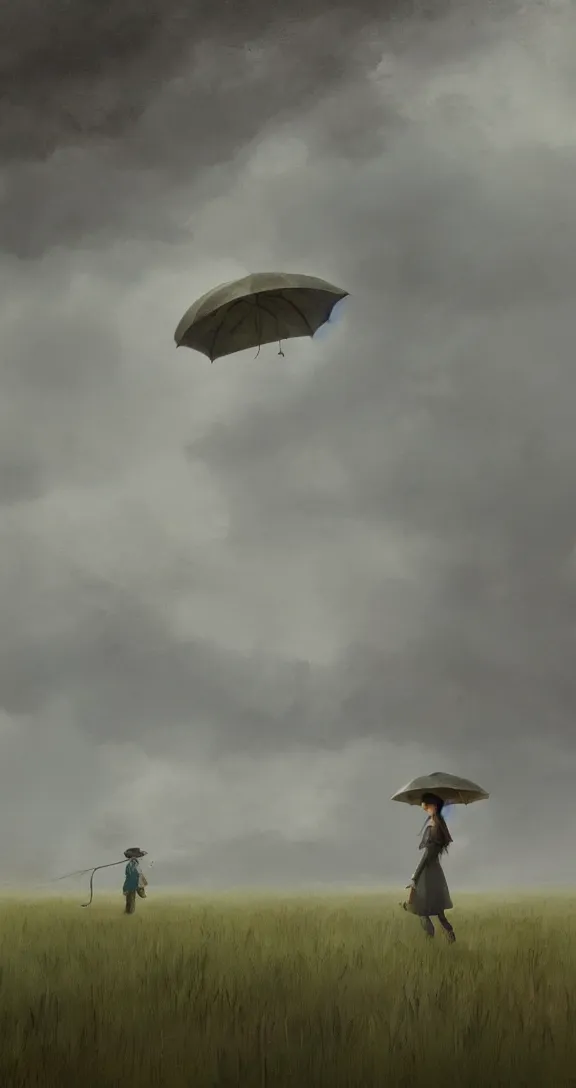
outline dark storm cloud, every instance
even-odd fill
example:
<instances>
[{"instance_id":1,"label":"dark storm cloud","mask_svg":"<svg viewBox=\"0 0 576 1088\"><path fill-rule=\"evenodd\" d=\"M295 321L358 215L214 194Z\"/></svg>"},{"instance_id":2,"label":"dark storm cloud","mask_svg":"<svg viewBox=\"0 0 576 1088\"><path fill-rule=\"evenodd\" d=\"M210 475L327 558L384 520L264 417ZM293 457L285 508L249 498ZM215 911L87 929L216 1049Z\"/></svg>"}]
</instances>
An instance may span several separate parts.
<instances>
[{"instance_id":1,"label":"dark storm cloud","mask_svg":"<svg viewBox=\"0 0 576 1088\"><path fill-rule=\"evenodd\" d=\"M194 76L194 68L200 68L197 92L216 96L209 119L204 112L209 97L188 98L188 130L181 135L190 143L199 132L210 140L210 132L224 125L223 137L241 142L265 116L271 117L280 104L301 110L308 95L342 78L350 63L354 64L352 44L374 22L408 13L438 14L438 4L411 5L399 0L388 0L385 5L368 0L357 6L343 0L326 5L324 0L301 0L286 7L249 0L240 7L222 0L186 3L181 0L156 0L143 6L128 0L105 5L89 0L73 5L57 0L5 3L1 11L0 99L3 104L2 157L43 157L58 146L100 136L113 138L125 132L174 75ZM268 80L266 100L251 99L252 117L243 102L229 98L224 113L221 97L230 76L228 69L242 69L250 80L250 68L263 45L278 46L285 61L288 57L290 80L281 87L286 71L279 56L278 80ZM198 54L203 49L215 51L204 66ZM317 20L322 20L322 34L318 34Z\"/></svg>"},{"instance_id":2,"label":"dark storm cloud","mask_svg":"<svg viewBox=\"0 0 576 1088\"><path fill-rule=\"evenodd\" d=\"M241 7L229 4L168 2L140 5L125 1L110 6L90 2L72 5L53 0L47 3L6 4L2 10L2 42L1 96L4 104L3 154L43 156L62 143L98 136L117 136L133 123L166 82L177 73L196 46L222 45L221 61L235 61L236 49L245 62L244 46L275 35L289 48L299 23L327 13L323 5L291 6L290 17L272 7L252 2ZM214 69L205 71L210 90L218 87L223 74ZM195 104L200 113L203 102ZM304 65L312 59L303 57Z\"/></svg>"},{"instance_id":3,"label":"dark storm cloud","mask_svg":"<svg viewBox=\"0 0 576 1088\"><path fill-rule=\"evenodd\" d=\"M0 161L3 165L0 192L0 247L28 259L84 236L102 245L102 235L169 237L176 242L183 227L171 219L168 188L178 183L188 188L191 213L194 193L206 170L221 168L209 185L224 184L224 175L264 129L313 112L320 98L328 99L317 137L318 151L336 145L352 158L376 149L378 126L382 124L382 104L376 102L367 74L383 34L400 53L408 47L411 26L433 30L450 4L429 0L388 0L384 6L373 0L355 4L340 0L328 6L321 0L291 4L289 11L254 0L239 7L226 1L186 4L173 0L140 6L128 0L113 4L13 1L1 8L0 27ZM437 57L451 56L464 40L476 45L481 32L470 36L465 11L474 7L472 0L465 6L460 37L437 31L428 48ZM387 122L394 125L394 108L389 108Z\"/></svg>"},{"instance_id":4,"label":"dark storm cloud","mask_svg":"<svg viewBox=\"0 0 576 1088\"><path fill-rule=\"evenodd\" d=\"M0 160L4 163L0 241L3 248L26 258L74 238L111 228L122 233L165 234L170 228L164 212L153 205L177 179L189 186L210 166L229 163L265 125L302 114L342 81L362 78L362 52L369 51L369 24L382 16L381 6L366 0L359 8L345 3L290 5L290 13L271 5L214 3L133 5L130 0L112 5L89 3L72 5L52 0L46 4L5 4L0 17ZM397 15L403 5L395 0L388 5L387 18ZM139 202L140 221L136 224L128 209ZM352 121L350 137L358 142L358 126Z\"/></svg>"}]
</instances>

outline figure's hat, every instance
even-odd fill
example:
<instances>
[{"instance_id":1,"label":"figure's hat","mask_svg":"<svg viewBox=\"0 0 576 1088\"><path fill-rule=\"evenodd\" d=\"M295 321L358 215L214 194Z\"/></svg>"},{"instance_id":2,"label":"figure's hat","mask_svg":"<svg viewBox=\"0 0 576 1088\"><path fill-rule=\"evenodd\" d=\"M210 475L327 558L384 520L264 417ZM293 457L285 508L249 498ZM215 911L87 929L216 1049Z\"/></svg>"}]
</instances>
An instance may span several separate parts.
<instances>
[{"instance_id":1,"label":"figure's hat","mask_svg":"<svg viewBox=\"0 0 576 1088\"><path fill-rule=\"evenodd\" d=\"M128 859L137 858L141 858L147 855L147 851L142 850L138 847L132 847L124 850L124 856Z\"/></svg>"}]
</instances>

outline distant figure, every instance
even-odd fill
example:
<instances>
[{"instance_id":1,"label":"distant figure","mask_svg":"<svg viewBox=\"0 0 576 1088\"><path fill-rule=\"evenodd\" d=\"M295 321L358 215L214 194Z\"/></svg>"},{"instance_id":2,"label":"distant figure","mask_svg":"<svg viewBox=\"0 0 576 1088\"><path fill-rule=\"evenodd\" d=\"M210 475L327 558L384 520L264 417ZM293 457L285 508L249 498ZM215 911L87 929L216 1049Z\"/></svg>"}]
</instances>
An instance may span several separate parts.
<instances>
[{"instance_id":1,"label":"distant figure","mask_svg":"<svg viewBox=\"0 0 576 1088\"><path fill-rule=\"evenodd\" d=\"M125 879L123 887L123 893L126 899L125 914L131 914L135 912L136 904L136 894L141 898L146 898L146 893L145 889L148 883L139 863L140 859L146 856L147 852L135 847L124 850L124 854L128 861L125 870Z\"/></svg>"},{"instance_id":2,"label":"distant figure","mask_svg":"<svg viewBox=\"0 0 576 1088\"><path fill-rule=\"evenodd\" d=\"M446 852L452 840L450 833L442 814L444 803L442 799L434 794L428 793L423 795L421 805L429 816L419 848L424 852L409 884L410 894L408 902L403 904L405 909L419 916L422 926L428 937L434 937L435 933L432 917L436 916L450 943L456 940L453 928L445 916L445 911L453 906L446 880L439 858Z\"/></svg>"}]
</instances>

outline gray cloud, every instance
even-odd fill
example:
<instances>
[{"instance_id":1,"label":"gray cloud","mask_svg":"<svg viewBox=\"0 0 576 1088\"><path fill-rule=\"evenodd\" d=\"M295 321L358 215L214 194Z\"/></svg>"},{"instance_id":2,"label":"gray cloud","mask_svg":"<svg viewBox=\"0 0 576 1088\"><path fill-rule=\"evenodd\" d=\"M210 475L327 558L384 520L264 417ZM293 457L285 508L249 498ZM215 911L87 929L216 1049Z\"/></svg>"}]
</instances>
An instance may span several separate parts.
<instances>
[{"instance_id":1,"label":"gray cloud","mask_svg":"<svg viewBox=\"0 0 576 1088\"><path fill-rule=\"evenodd\" d=\"M572 786L574 567L571 254L576 242L573 186L574 16L568 7L530 4L500 14L391 10L385 22L369 7L326 17L314 7L284 30L248 9L243 26L211 22L191 40L184 17L167 5L134 25L129 49L125 25L94 22L91 56L79 50L68 72L50 46L51 7L42 8L28 57L3 54L14 94L5 103L2 190L0 433L0 675L1 823L0 856L7 877L40 877L140 839L155 854L159 879L221 883L400 880L410 872L418 817L388 803L389 795L410 775L441 766L478 778L495 796L490 804L454 817L453 873L462 884L534 879L534 847L559 838L539 877L566 880L562 838ZM171 345L172 328L193 298L214 283L256 268L283 266L328 276L352 291L338 323L315 343L291 343L283 360L268 351L210 366ZM548 798L526 849L518 841L541 792ZM59 38L68 55L79 31L71 12Z\"/></svg>"},{"instance_id":2,"label":"gray cloud","mask_svg":"<svg viewBox=\"0 0 576 1088\"><path fill-rule=\"evenodd\" d=\"M88 3L73 8L53 0L48 5L12 5L4 10L0 34L10 45L0 57L0 156L4 163L0 244L20 257L33 257L75 238L102 234L129 237L133 232L176 237L178 230L161 208L169 188L179 180L191 195L205 171L242 155L245 145L265 127L313 110L318 99L340 85L364 79L365 57L370 54L370 26L382 7L367 0L360 10L338 2L327 11L321 2L290 9L290 16L255 2L243 6L241 17L233 5L171 2L142 9L126 1L107 9ZM364 87L360 104L367 123L370 119L369 88ZM390 0L388 18L398 13L403 3ZM354 144L363 139L354 123L348 136ZM340 131L351 123L337 116L331 125Z\"/></svg>"}]
</instances>

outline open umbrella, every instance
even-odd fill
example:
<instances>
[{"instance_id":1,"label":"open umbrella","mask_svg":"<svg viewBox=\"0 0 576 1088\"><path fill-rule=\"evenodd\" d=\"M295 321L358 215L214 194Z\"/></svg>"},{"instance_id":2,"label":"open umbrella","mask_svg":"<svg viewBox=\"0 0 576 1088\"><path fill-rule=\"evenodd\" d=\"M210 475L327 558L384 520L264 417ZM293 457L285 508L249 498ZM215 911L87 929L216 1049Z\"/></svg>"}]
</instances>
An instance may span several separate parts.
<instances>
[{"instance_id":1,"label":"open umbrella","mask_svg":"<svg viewBox=\"0 0 576 1088\"><path fill-rule=\"evenodd\" d=\"M176 345L188 347L207 356L211 361L238 352L277 341L282 355L281 342L289 338L313 337L317 330L328 321L334 306L349 293L321 279L306 275L283 273L257 273L221 285L210 291L193 304L179 322L175 334Z\"/></svg>"},{"instance_id":2,"label":"open umbrella","mask_svg":"<svg viewBox=\"0 0 576 1088\"><path fill-rule=\"evenodd\" d=\"M443 772L434 772L428 775L416 778L395 793L391 799L412 805L421 805L423 794L432 793L441 798L444 802L452 804L468 804L481 800L489 798L489 794L478 785L470 780Z\"/></svg>"}]
</instances>

